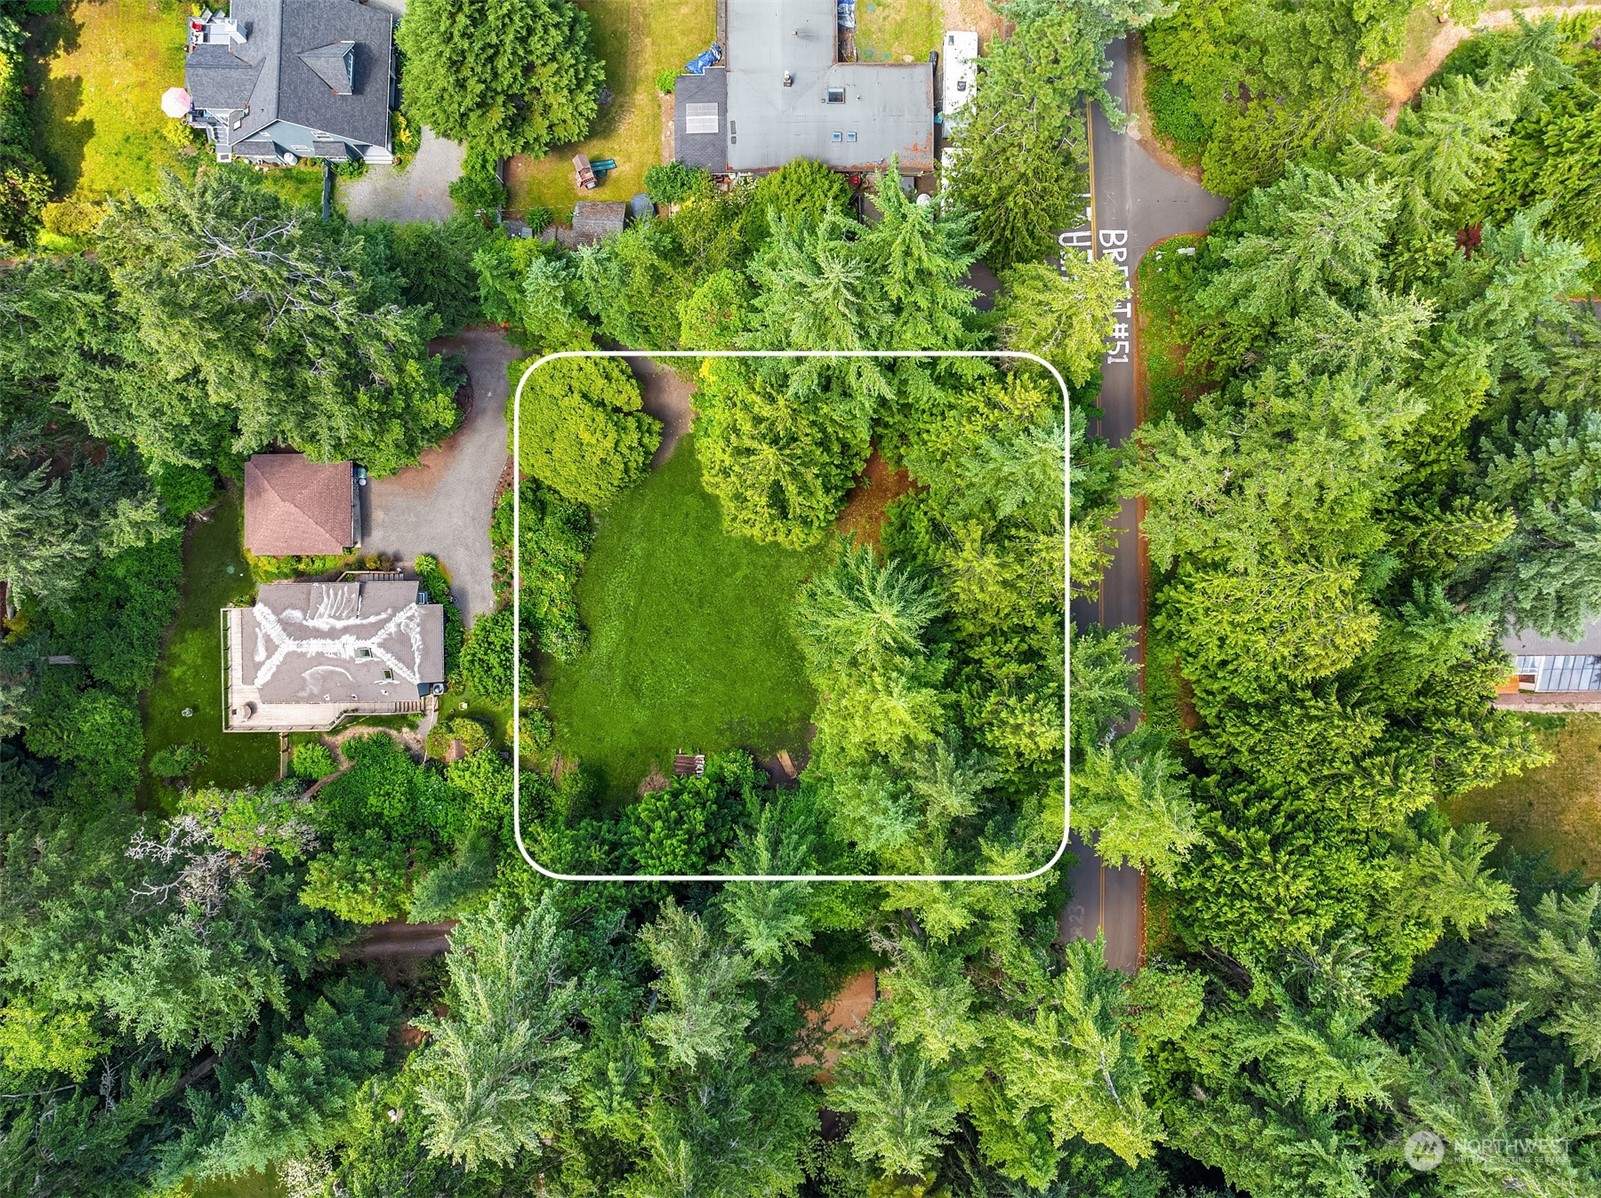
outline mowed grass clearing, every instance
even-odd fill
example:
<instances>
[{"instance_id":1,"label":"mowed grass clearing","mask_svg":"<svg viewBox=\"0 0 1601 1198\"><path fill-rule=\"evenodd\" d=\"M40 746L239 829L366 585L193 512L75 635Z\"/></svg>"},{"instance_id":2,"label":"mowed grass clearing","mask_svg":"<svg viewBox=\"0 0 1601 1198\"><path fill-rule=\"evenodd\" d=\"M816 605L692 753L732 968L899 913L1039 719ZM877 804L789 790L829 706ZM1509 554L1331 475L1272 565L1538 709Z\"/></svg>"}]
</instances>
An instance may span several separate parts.
<instances>
[{"instance_id":1,"label":"mowed grass clearing","mask_svg":"<svg viewBox=\"0 0 1601 1198\"><path fill-rule=\"evenodd\" d=\"M1601 713L1558 716L1537 716L1530 719L1554 760L1548 765L1459 796L1444 805L1453 823L1484 822L1522 852L1550 851L1555 864L1563 870L1579 869L1591 880L1601 879Z\"/></svg>"},{"instance_id":2,"label":"mowed grass clearing","mask_svg":"<svg viewBox=\"0 0 1601 1198\"><path fill-rule=\"evenodd\" d=\"M207 761L196 771L191 783L233 788L270 781L278 776L278 737L271 733L224 733L223 718L220 612L225 605L252 597L255 588L241 551L241 507L237 491L231 488L203 521L192 524L185 539L183 588L178 611L168 631L155 680L143 706L147 757L173 745L197 743L206 747ZM160 804L172 798L164 786L151 782Z\"/></svg>"},{"instance_id":3,"label":"mowed grass clearing","mask_svg":"<svg viewBox=\"0 0 1601 1198\"><path fill-rule=\"evenodd\" d=\"M908 56L915 61L926 60L929 53L940 48L943 38L943 7L939 0L858 0L856 40L858 59L864 61L904 61Z\"/></svg>"},{"instance_id":4,"label":"mowed grass clearing","mask_svg":"<svg viewBox=\"0 0 1601 1198\"><path fill-rule=\"evenodd\" d=\"M789 622L798 587L832 549L797 552L724 534L718 501L703 489L693 437L685 436L668 461L600 514L598 532L576 594L591 639L586 653L570 665L544 660L541 671L555 728L555 752L596 772L610 800L627 800L654 765L669 773L675 751L713 752L741 746L762 754L804 748L814 699Z\"/></svg>"},{"instance_id":5,"label":"mowed grass clearing","mask_svg":"<svg viewBox=\"0 0 1601 1198\"><path fill-rule=\"evenodd\" d=\"M592 17L595 50L605 63L606 85L614 95L610 104L601 109L590 137L575 145L557 147L544 158L513 157L507 171L510 211L520 213L536 207L548 207L559 220L565 220L578 199L625 201L642 190L645 169L661 161L663 104L654 81L661 71L679 68L710 45L715 35L715 0L579 0L579 6ZM580 194L574 184L571 158L581 151L594 160L613 158L619 163L597 190Z\"/></svg>"},{"instance_id":6,"label":"mowed grass clearing","mask_svg":"<svg viewBox=\"0 0 1601 1198\"><path fill-rule=\"evenodd\" d=\"M57 12L37 19L28 53L39 61L30 69L37 95L33 103L37 150L56 183L59 197L90 201L119 196L125 191L144 193L157 185L162 168L175 166L187 137L176 142L168 131L174 123L160 111L161 94L169 87L183 85L187 5L174 0L70 0Z\"/></svg>"}]
</instances>

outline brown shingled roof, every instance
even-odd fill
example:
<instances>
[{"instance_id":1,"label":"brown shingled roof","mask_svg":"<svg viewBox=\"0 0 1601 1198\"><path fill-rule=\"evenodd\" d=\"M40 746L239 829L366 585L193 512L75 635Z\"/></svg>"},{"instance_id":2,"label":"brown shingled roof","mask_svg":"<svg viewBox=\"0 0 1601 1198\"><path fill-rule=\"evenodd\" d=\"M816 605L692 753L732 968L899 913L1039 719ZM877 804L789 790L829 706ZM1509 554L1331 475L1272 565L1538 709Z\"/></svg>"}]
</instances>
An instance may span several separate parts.
<instances>
[{"instance_id":1,"label":"brown shingled roof","mask_svg":"<svg viewBox=\"0 0 1601 1198\"><path fill-rule=\"evenodd\" d=\"M298 453L254 455L245 465L244 545L255 556L324 555L342 554L353 545L354 505L351 463L314 464Z\"/></svg>"}]
</instances>

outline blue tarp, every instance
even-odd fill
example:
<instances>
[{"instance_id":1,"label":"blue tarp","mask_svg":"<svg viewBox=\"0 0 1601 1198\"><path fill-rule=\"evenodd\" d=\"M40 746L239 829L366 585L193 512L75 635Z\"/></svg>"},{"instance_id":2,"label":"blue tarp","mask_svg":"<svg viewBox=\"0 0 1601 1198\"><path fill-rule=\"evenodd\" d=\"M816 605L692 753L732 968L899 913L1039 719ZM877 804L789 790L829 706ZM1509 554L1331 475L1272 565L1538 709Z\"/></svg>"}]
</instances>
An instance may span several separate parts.
<instances>
[{"instance_id":1,"label":"blue tarp","mask_svg":"<svg viewBox=\"0 0 1601 1198\"><path fill-rule=\"evenodd\" d=\"M855 0L841 0L837 5L838 23L840 28L851 30L856 28L856 9Z\"/></svg>"},{"instance_id":2,"label":"blue tarp","mask_svg":"<svg viewBox=\"0 0 1601 1198\"><path fill-rule=\"evenodd\" d=\"M685 68L685 72L692 75L703 75L708 67L716 64L722 58L722 48L715 41L709 49L687 63Z\"/></svg>"}]
</instances>

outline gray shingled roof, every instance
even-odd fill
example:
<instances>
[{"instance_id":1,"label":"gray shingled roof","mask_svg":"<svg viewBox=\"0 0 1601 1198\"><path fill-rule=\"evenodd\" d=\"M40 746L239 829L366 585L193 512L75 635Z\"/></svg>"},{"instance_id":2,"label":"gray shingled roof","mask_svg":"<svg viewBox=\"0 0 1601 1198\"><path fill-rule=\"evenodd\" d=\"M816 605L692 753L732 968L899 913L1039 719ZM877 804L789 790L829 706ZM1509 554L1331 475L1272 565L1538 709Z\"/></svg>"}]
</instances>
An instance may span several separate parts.
<instances>
[{"instance_id":1,"label":"gray shingled roof","mask_svg":"<svg viewBox=\"0 0 1601 1198\"><path fill-rule=\"evenodd\" d=\"M355 0L232 0L230 14L246 35L242 45L198 45L187 55L185 83L196 109L216 111L248 109L241 126L227 138L242 153L253 153L241 146L280 120L363 145L389 146L393 16ZM352 55L349 85L343 60L347 50Z\"/></svg>"},{"instance_id":2,"label":"gray shingled roof","mask_svg":"<svg viewBox=\"0 0 1601 1198\"><path fill-rule=\"evenodd\" d=\"M728 0L727 95L727 160L731 171L771 170L797 158L815 159L839 170L872 170L883 166L895 155L902 173L921 173L934 169L934 119L933 65L926 61L908 64L836 63L838 35L835 0ZM841 98L837 103L825 102L831 92Z\"/></svg>"},{"instance_id":3,"label":"gray shingled roof","mask_svg":"<svg viewBox=\"0 0 1601 1198\"><path fill-rule=\"evenodd\" d=\"M186 83L192 102L197 108L222 110L242 108L248 104L262 71L262 61L251 62L236 56L224 45L200 45L191 51L186 60Z\"/></svg>"},{"instance_id":4,"label":"gray shingled roof","mask_svg":"<svg viewBox=\"0 0 1601 1198\"><path fill-rule=\"evenodd\" d=\"M728 169L727 136L727 71L721 66L708 68L704 75L682 75L676 80L674 92L674 156L678 161L719 174L726 173ZM689 105L715 104L718 118L718 127L715 133L688 133L687 120Z\"/></svg>"},{"instance_id":5,"label":"gray shingled roof","mask_svg":"<svg viewBox=\"0 0 1601 1198\"><path fill-rule=\"evenodd\" d=\"M380 10L351 0L282 0L284 54L279 78L278 118L362 144L389 145L390 82L393 16ZM353 41L353 94L339 96L301 56L341 41Z\"/></svg>"},{"instance_id":6,"label":"gray shingled roof","mask_svg":"<svg viewBox=\"0 0 1601 1198\"><path fill-rule=\"evenodd\" d=\"M347 40L302 52L297 57L308 66L338 95L349 95L353 93L355 42Z\"/></svg>"}]
</instances>

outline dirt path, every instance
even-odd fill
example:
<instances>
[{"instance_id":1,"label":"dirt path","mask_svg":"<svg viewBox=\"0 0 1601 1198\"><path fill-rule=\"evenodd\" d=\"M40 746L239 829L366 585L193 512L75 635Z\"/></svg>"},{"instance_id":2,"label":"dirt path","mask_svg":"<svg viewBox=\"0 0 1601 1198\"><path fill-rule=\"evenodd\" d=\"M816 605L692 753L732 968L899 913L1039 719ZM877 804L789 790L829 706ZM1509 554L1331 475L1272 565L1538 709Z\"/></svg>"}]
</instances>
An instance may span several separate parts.
<instances>
[{"instance_id":1,"label":"dirt path","mask_svg":"<svg viewBox=\"0 0 1601 1198\"><path fill-rule=\"evenodd\" d=\"M414 924L400 920L372 926L359 941L345 947L340 954L341 960L360 960L365 961L400 958L425 958L443 955L450 947L450 933L456 925L456 921Z\"/></svg>"},{"instance_id":2,"label":"dirt path","mask_svg":"<svg viewBox=\"0 0 1601 1198\"><path fill-rule=\"evenodd\" d=\"M1386 65L1383 90L1388 102L1384 119L1387 124L1394 125L1402 107L1412 99L1456 47L1476 33L1511 28L1515 23L1515 13L1519 11L1532 20L1548 17L1562 17L1590 11L1601 11L1601 3L1499 10L1484 13L1473 26L1462 26L1450 21L1442 23L1421 59L1415 62L1397 61Z\"/></svg>"},{"instance_id":3,"label":"dirt path","mask_svg":"<svg viewBox=\"0 0 1601 1198\"><path fill-rule=\"evenodd\" d=\"M985 0L943 0L944 30L973 30L978 33L981 55L992 39L1004 35L1005 21Z\"/></svg>"},{"instance_id":4,"label":"dirt path","mask_svg":"<svg viewBox=\"0 0 1601 1198\"><path fill-rule=\"evenodd\" d=\"M657 469L670 458L679 440L690 428L693 417L692 399L695 387L662 362L642 357L631 357L626 360L640 385L643 411L662 422L662 439L650 462L650 469Z\"/></svg>"}]
</instances>

